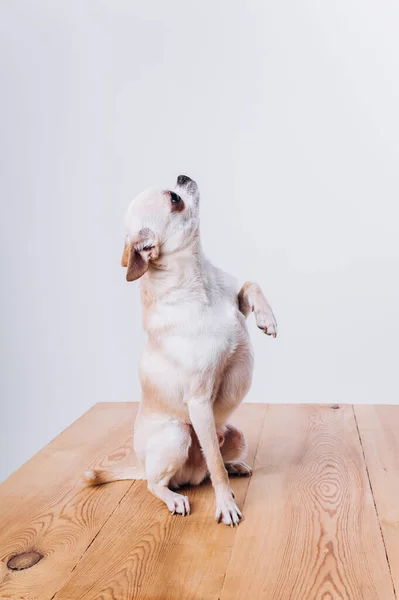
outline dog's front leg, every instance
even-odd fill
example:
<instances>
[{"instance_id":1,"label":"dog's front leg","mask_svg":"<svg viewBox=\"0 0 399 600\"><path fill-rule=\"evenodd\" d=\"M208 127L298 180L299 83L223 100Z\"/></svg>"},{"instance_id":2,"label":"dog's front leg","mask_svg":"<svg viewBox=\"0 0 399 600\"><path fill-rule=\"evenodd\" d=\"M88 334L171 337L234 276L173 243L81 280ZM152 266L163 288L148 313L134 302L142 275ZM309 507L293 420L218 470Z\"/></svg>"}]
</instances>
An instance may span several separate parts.
<instances>
[{"instance_id":1,"label":"dog's front leg","mask_svg":"<svg viewBox=\"0 0 399 600\"><path fill-rule=\"evenodd\" d=\"M228 476L221 453L215 423L211 396L207 397L193 397L188 403L190 419L203 451L215 493L216 501L216 508L215 519L231 526L237 525L241 519L241 513L234 500L234 496L230 486Z\"/></svg>"}]
</instances>

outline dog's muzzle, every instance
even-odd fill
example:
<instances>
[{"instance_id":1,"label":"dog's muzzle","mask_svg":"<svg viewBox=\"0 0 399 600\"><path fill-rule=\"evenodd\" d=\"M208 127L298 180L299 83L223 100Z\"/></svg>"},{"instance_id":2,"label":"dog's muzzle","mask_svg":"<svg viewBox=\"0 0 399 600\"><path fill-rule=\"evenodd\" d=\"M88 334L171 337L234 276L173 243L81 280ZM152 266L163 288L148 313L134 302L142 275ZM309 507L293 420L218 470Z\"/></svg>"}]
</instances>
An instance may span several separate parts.
<instances>
[{"instance_id":1,"label":"dog's muzzle","mask_svg":"<svg viewBox=\"0 0 399 600\"><path fill-rule=\"evenodd\" d=\"M179 175L177 178L177 184L176 182L177 187L181 188L187 191L194 199L197 203L199 199L199 193L197 183L189 177L185 175Z\"/></svg>"},{"instance_id":2,"label":"dog's muzzle","mask_svg":"<svg viewBox=\"0 0 399 600\"><path fill-rule=\"evenodd\" d=\"M195 183L191 178L185 175L179 175L177 178L177 185L180 187L186 187L191 181L191 183Z\"/></svg>"}]
</instances>

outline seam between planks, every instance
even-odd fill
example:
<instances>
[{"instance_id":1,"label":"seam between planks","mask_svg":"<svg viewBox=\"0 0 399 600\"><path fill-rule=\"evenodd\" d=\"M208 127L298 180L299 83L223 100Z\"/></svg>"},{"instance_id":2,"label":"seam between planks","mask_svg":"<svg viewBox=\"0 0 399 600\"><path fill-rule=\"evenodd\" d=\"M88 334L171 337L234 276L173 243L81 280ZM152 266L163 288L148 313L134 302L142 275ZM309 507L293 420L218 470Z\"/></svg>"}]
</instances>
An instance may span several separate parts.
<instances>
[{"instance_id":1,"label":"seam between planks","mask_svg":"<svg viewBox=\"0 0 399 600\"><path fill-rule=\"evenodd\" d=\"M54 600L57 595L71 578L74 571L98 536L113 515L124 499L125 497L135 484L137 480L134 480L112 510L107 518L102 525L98 530L86 548L82 553L71 570L67 578L60 586L55 592L49 600Z\"/></svg>"},{"instance_id":2,"label":"seam between planks","mask_svg":"<svg viewBox=\"0 0 399 600\"><path fill-rule=\"evenodd\" d=\"M372 483L366 458L365 452L361 435L356 416L356 413L354 405L352 405L352 409L354 420L356 427L363 458L367 475L368 481L372 496L376 515L384 548L385 554L390 576L395 599L397 599L397 595L393 578L392 573L391 567L387 550L384 536L379 514L378 509L376 502Z\"/></svg>"},{"instance_id":3,"label":"seam between planks","mask_svg":"<svg viewBox=\"0 0 399 600\"><path fill-rule=\"evenodd\" d=\"M257 456L265 425L266 415L269 409L270 405L268 402L265 409L263 420L261 429L256 448L254 455L253 467L255 468L256 460ZM221 584L220 592L218 596L218 600L222 597L223 592L226 578L229 565L230 564L236 539L236 533L235 531L234 541L231 547L230 552L229 559L227 563L223 577L222 586ZM251 475L250 480L245 493L242 506L242 510L244 511L245 504L249 489L252 482L252 477Z\"/></svg>"}]
</instances>

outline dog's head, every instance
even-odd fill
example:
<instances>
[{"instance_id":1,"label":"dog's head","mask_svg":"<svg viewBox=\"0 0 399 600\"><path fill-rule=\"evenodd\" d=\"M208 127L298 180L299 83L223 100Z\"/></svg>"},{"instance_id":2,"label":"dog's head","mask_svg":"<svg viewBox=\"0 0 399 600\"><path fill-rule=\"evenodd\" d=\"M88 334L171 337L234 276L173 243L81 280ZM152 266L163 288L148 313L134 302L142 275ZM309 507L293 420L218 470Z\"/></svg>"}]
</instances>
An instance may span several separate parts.
<instances>
[{"instance_id":1,"label":"dog's head","mask_svg":"<svg viewBox=\"0 0 399 600\"><path fill-rule=\"evenodd\" d=\"M170 189L151 188L143 192L133 200L129 207L125 218L126 236L124 249L121 262L122 266L127 268L126 281L133 281L139 278L147 272L151 261L156 261L161 255L168 255L183 249L188 245L198 230L199 220L199 193L197 183L187 176L181 174L177 179L175 186Z\"/></svg>"}]
</instances>

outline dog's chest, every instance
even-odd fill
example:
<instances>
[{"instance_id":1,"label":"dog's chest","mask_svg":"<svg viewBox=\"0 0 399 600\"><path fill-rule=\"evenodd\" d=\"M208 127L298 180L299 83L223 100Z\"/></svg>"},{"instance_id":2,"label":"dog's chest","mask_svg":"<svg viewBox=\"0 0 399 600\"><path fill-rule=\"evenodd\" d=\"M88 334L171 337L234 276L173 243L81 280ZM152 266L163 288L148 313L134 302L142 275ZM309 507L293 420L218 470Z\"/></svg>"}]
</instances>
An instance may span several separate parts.
<instances>
[{"instance_id":1,"label":"dog's chest","mask_svg":"<svg viewBox=\"0 0 399 600\"><path fill-rule=\"evenodd\" d=\"M179 307L172 307L154 315L149 322L150 327L156 324L164 324L158 330L158 338L162 353L172 362L191 372L207 370L210 366L217 367L217 363L222 362L237 349L241 325L235 305L226 301L220 302L218 306L207 307L195 305L183 305Z\"/></svg>"}]
</instances>

